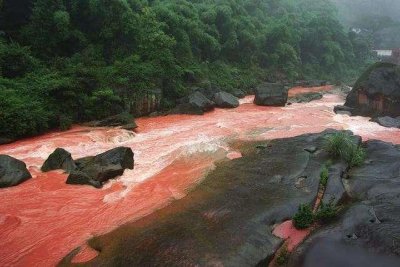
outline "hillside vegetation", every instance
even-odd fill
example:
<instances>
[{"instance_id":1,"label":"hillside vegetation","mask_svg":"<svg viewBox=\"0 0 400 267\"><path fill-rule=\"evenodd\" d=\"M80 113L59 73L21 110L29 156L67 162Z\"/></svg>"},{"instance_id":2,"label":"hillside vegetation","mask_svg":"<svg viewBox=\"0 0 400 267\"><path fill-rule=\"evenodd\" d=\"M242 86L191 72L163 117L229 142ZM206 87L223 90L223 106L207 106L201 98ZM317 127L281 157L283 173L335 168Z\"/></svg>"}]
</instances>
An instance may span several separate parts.
<instances>
[{"instance_id":1,"label":"hillside vegetation","mask_svg":"<svg viewBox=\"0 0 400 267\"><path fill-rule=\"evenodd\" d=\"M262 80L289 80L316 78L337 81L355 75L369 58L370 45L359 36L345 31L337 19L335 7L328 0L163 0L1 0L0 5L0 137L17 138L37 134L53 128L67 129L72 123L98 119L125 111L131 112L130 107L131 99L153 89L161 89L163 94L162 105L165 109L172 107L177 99L187 94L193 86L213 85L228 91L239 88L247 91Z\"/></svg>"}]
</instances>

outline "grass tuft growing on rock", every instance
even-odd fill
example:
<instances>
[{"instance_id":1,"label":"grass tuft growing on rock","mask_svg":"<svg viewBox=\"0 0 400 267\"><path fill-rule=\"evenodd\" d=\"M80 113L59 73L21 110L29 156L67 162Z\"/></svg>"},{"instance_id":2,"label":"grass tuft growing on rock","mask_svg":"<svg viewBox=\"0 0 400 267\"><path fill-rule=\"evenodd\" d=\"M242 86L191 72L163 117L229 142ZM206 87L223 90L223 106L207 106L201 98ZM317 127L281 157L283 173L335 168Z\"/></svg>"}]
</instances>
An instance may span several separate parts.
<instances>
[{"instance_id":1,"label":"grass tuft growing on rock","mask_svg":"<svg viewBox=\"0 0 400 267\"><path fill-rule=\"evenodd\" d=\"M322 202L321 201L321 205L318 210L315 216L315 219L322 224L326 224L331 222L332 221L336 218L338 212L338 208L331 202L327 204L325 204Z\"/></svg>"},{"instance_id":2,"label":"grass tuft growing on rock","mask_svg":"<svg viewBox=\"0 0 400 267\"><path fill-rule=\"evenodd\" d=\"M364 149L360 145L356 144L351 135L343 132L339 132L328 136L325 143L325 149L333 158L337 159L341 159L348 163L349 167L360 166L364 161L366 155Z\"/></svg>"},{"instance_id":3,"label":"grass tuft growing on rock","mask_svg":"<svg viewBox=\"0 0 400 267\"><path fill-rule=\"evenodd\" d=\"M328 182L329 176L328 169L326 165L324 165L321 170L320 177L320 184L324 187L326 187Z\"/></svg>"}]
</instances>

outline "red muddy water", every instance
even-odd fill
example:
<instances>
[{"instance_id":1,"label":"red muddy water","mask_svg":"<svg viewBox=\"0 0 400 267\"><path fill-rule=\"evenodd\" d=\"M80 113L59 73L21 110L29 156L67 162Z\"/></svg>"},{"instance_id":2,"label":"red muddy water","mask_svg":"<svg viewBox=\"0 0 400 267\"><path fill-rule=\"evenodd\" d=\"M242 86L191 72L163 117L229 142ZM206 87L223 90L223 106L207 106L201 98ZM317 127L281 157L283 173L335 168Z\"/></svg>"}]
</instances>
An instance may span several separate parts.
<instances>
[{"instance_id":1,"label":"red muddy water","mask_svg":"<svg viewBox=\"0 0 400 267\"><path fill-rule=\"evenodd\" d=\"M67 132L60 133L56 132L6 145L0 146L0 154L7 154L24 161L33 175L32 179L16 187L0 190L0 266L53 266L75 247L83 246L90 237L108 232L124 223L135 220L167 205L173 200L184 197L190 189L197 185L217 160L225 158L233 159L241 156L240 152L233 149L229 145L231 141L242 140L249 141L291 137L306 133L320 132L327 128L346 129L351 130L365 139L378 139L400 144L400 130L384 128L375 123L369 122L367 118L337 115L332 112L334 106L345 101L339 96L327 93L323 99L305 104L295 104L285 107L260 107L252 104L253 97L249 96L242 100L239 108L230 110L217 109L203 116L181 115L171 115L162 117L137 119L139 130L135 133L119 129L75 127ZM42 174L39 169L43 162L55 148L62 147L71 152L74 158L97 154L117 146L127 146L132 148L135 153L135 169L126 171L122 177L112 181L100 190L87 186L73 186L65 184L66 175L59 171ZM96 255L90 249L85 248L73 261L85 261ZM290 90L290 95L312 91L327 91L330 87L312 88L312 89L297 88Z\"/></svg>"}]
</instances>

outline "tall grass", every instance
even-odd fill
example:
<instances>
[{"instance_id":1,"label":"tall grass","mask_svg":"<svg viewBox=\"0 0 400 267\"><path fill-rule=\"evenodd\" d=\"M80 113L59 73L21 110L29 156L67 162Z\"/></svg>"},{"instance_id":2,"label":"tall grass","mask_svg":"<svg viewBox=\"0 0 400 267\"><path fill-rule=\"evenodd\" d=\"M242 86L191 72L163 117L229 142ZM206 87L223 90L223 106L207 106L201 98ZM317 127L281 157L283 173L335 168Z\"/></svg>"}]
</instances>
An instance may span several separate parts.
<instances>
[{"instance_id":1,"label":"tall grass","mask_svg":"<svg viewBox=\"0 0 400 267\"><path fill-rule=\"evenodd\" d=\"M364 149L360 145L355 142L350 134L343 132L333 134L329 135L326 139L325 145L325 149L333 158L337 159L341 159L348 163L350 167L359 166L364 162L366 155Z\"/></svg>"}]
</instances>

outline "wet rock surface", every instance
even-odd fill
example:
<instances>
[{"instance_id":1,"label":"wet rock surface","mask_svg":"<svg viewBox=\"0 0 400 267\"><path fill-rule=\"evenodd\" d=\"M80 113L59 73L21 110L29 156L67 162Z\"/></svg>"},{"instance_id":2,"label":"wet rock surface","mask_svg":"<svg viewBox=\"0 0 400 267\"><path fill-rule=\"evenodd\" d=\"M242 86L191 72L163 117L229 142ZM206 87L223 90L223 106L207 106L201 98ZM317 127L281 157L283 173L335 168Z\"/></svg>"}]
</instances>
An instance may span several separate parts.
<instances>
[{"instance_id":1,"label":"wet rock surface","mask_svg":"<svg viewBox=\"0 0 400 267\"><path fill-rule=\"evenodd\" d=\"M286 103L288 99L288 90L286 90L283 84L275 83L264 83L260 85L255 89L255 97L254 102L256 105L267 106L285 106Z\"/></svg>"},{"instance_id":2,"label":"wet rock surface","mask_svg":"<svg viewBox=\"0 0 400 267\"><path fill-rule=\"evenodd\" d=\"M243 91L239 89L235 89L231 91L231 94L238 98L242 99L243 98L246 96L246 93Z\"/></svg>"},{"instance_id":3,"label":"wet rock surface","mask_svg":"<svg viewBox=\"0 0 400 267\"><path fill-rule=\"evenodd\" d=\"M322 99L323 95L322 93L316 92L309 92L311 93L307 93L296 96L289 99L290 102L293 103L307 103L316 100Z\"/></svg>"},{"instance_id":4,"label":"wet rock surface","mask_svg":"<svg viewBox=\"0 0 400 267\"><path fill-rule=\"evenodd\" d=\"M382 126L390 128L400 128L400 117L394 118L387 116L383 117L379 117L372 120L372 121L376 122Z\"/></svg>"},{"instance_id":5,"label":"wet rock surface","mask_svg":"<svg viewBox=\"0 0 400 267\"><path fill-rule=\"evenodd\" d=\"M107 181L123 174L125 169L134 169L134 154L130 148L122 147L117 147L117 148L110 150L96 156L87 157L75 160L76 169L70 173L67 180L67 184L86 184L94 186L98 188Z\"/></svg>"},{"instance_id":6,"label":"wet rock surface","mask_svg":"<svg viewBox=\"0 0 400 267\"><path fill-rule=\"evenodd\" d=\"M128 113L122 113L107 118L102 120L90 122L86 124L91 127L122 127L123 129L132 130L136 128L137 128L137 126L132 115Z\"/></svg>"},{"instance_id":7,"label":"wet rock surface","mask_svg":"<svg viewBox=\"0 0 400 267\"><path fill-rule=\"evenodd\" d=\"M392 144L374 140L363 143L367 153L365 163L360 167L351 169L347 179L343 179L347 193L357 202L353 204L342 214L337 222L329 226L324 227L316 232L291 255L289 266L336 266L364 266L368 267L377 266L400 266L400 147Z\"/></svg>"},{"instance_id":8,"label":"wet rock surface","mask_svg":"<svg viewBox=\"0 0 400 267\"><path fill-rule=\"evenodd\" d=\"M395 117L400 116L400 67L397 65L389 63L384 63L380 62L373 65L366 71L360 77L347 97L345 104L348 107L353 108L352 115L358 115L375 117L382 116L388 116Z\"/></svg>"},{"instance_id":9,"label":"wet rock surface","mask_svg":"<svg viewBox=\"0 0 400 267\"><path fill-rule=\"evenodd\" d=\"M113 266L117 265L132 266L188 266L195 265L254 266L261 262L268 262L283 241L271 234L272 226L293 216L296 212L299 204L313 202L318 191L320 171L329 156L319 148L314 154L304 150L305 147L321 147L325 141L325 133L300 136L295 138L274 140L264 149L255 148L260 144L247 144L242 147L243 158L219 163L216 169L210 173L204 181L184 198L176 201L170 205L136 222L125 225L105 235L93 239L88 243L99 252L99 256L86 264L90 265ZM69 256L61 263L68 266Z\"/></svg>"},{"instance_id":10,"label":"wet rock surface","mask_svg":"<svg viewBox=\"0 0 400 267\"><path fill-rule=\"evenodd\" d=\"M217 107L224 108L235 108L239 106L239 102L238 98L233 95L229 93L225 92L221 91L223 92L216 93L214 96L213 100L215 103Z\"/></svg>"},{"instance_id":11,"label":"wet rock surface","mask_svg":"<svg viewBox=\"0 0 400 267\"><path fill-rule=\"evenodd\" d=\"M60 148L57 148L48 158L44 163L41 169L43 172L46 172L59 169L65 170L66 172L70 172L74 170L75 170L76 166L72 158L71 153L70 153L64 149Z\"/></svg>"},{"instance_id":12,"label":"wet rock surface","mask_svg":"<svg viewBox=\"0 0 400 267\"><path fill-rule=\"evenodd\" d=\"M215 106L215 103L206 97L205 95L198 91L195 91L195 92L188 96L180 100L180 104L175 108L172 111L173 114L182 114L203 115L205 112L213 110Z\"/></svg>"},{"instance_id":13,"label":"wet rock surface","mask_svg":"<svg viewBox=\"0 0 400 267\"><path fill-rule=\"evenodd\" d=\"M31 175L26 167L25 163L19 160L14 158L7 155L0 155L0 188L15 186L33 177Z\"/></svg>"}]
</instances>

